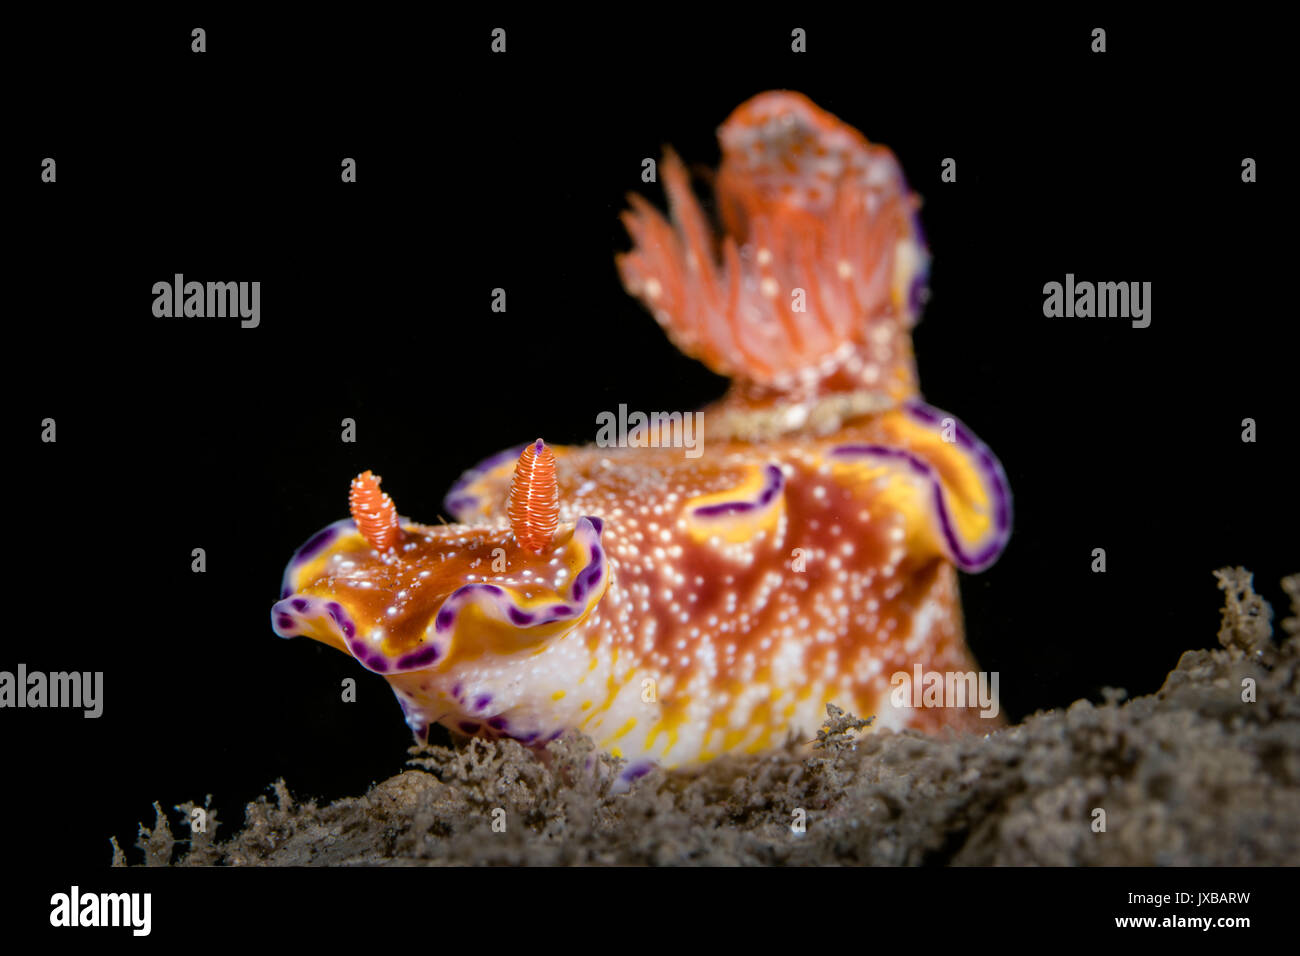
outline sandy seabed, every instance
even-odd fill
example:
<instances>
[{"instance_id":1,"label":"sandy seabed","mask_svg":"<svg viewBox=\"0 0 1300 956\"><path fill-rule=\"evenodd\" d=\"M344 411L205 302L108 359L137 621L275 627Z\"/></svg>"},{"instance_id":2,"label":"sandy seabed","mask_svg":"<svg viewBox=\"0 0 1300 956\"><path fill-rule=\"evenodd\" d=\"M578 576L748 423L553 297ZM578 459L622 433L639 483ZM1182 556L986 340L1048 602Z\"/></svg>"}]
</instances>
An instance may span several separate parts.
<instances>
[{"instance_id":1,"label":"sandy seabed","mask_svg":"<svg viewBox=\"0 0 1300 956\"><path fill-rule=\"evenodd\" d=\"M147 865L854 865L1255 865L1300 864L1300 574L1282 582L1293 604L1278 644L1272 639L1271 608L1253 592L1249 573L1239 568L1217 572L1226 600L1217 650L1187 650L1157 693L1127 701L1119 690L1098 705L1083 699L986 736L927 736L912 732L857 733L866 722L832 707L815 744L752 757L720 759L691 774L652 771L625 793L610 792L619 763L576 735L551 743L543 760L515 742L472 740L462 747L413 750L412 767L358 796L323 805L295 801L283 781L247 808L244 827L219 843L215 815L209 811L207 832L178 842L161 807L153 828L141 826L137 845ZM113 840L114 865L126 865L126 855ZM195 804L176 807L187 819Z\"/></svg>"}]
</instances>

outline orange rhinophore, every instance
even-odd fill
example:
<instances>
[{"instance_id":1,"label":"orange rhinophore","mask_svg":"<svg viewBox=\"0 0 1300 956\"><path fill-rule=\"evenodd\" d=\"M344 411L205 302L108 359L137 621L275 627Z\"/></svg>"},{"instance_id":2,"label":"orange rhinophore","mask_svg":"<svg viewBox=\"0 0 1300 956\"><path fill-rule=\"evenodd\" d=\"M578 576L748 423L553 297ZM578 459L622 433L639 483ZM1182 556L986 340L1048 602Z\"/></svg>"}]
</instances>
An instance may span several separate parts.
<instances>
[{"instance_id":1,"label":"orange rhinophore","mask_svg":"<svg viewBox=\"0 0 1300 956\"><path fill-rule=\"evenodd\" d=\"M509 493L508 513L512 530L520 547L532 553L540 553L551 541L558 525L559 515L558 488L554 454L540 438L525 447L516 465Z\"/></svg>"},{"instance_id":2,"label":"orange rhinophore","mask_svg":"<svg viewBox=\"0 0 1300 956\"><path fill-rule=\"evenodd\" d=\"M370 545L381 552L387 550L396 543L400 536L397 511L390 497L380 489L381 478L367 469L352 481L349 496L351 514L358 530Z\"/></svg>"}]
</instances>

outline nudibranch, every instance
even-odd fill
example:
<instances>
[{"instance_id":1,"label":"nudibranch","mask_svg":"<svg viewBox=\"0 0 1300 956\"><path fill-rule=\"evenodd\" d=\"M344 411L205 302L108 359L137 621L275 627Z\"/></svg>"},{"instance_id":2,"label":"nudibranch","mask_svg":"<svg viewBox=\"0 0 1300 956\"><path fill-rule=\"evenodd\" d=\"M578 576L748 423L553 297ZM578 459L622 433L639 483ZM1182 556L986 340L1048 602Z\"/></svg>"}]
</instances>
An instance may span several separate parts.
<instances>
[{"instance_id":1,"label":"nudibranch","mask_svg":"<svg viewBox=\"0 0 1300 956\"><path fill-rule=\"evenodd\" d=\"M893 155L796 93L771 91L741 105L719 130L723 161L713 184L722 237L717 239L677 157L669 151L660 164L672 217L634 195L624 219L634 247L616 260L622 279L683 351L733 379L729 394L703 413L710 443L702 455L633 438L626 447L550 447L540 439L502 452L466 472L445 499L455 524L420 525L400 517L375 476L365 472L352 484L351 515L314 535L291 558L271 622L282 637L306 635L346 652L390 683L417 738L438 722L459 733L542 744L573 728L627 761L629 779L654 765L681 766L815 736L829 702L875 718L872 727L989 730L976 700L929 707L898 691L899 675L971 673L975 666L964 640L956 571L978 572L997 560L1011 533L1011 497L1003 470L991 451L959 420L920 401L910 335L924 292L928 258L913 196Z\"/></svg>"}]
</instances>

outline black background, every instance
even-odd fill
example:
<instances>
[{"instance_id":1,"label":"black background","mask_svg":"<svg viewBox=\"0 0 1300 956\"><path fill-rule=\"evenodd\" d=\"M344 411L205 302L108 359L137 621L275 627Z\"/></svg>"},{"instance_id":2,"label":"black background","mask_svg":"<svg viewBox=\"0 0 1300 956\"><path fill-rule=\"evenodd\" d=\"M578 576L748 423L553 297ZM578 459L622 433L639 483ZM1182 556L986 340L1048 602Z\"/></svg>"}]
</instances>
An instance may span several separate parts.
<instances>
[{"instance_id":1,"label":"black background","mask_svg":"<svg viewBox=\"0 0 1300 956\"><path fill-rule=\"evenodd\" d=\"M435 523L448 486L481 457L540 434L556 444L589 442L602 409L693 409L722 394L725 382L677 352L617 280L612 256L628 244L617 218L629 190L663 197L640 180L641 161L671 143L689 164L716 165L715 129L738 103L767 88L794 88L896 152L917 192L932 254L931 298L914 337L924 397L961 418L1002 458L1015 496L1015 532L999 565L961 581L969 640L983 668L1000 672L1003 707L1012 720L1117 686L1151 693L1185 648L1213 646L1221 598L1210 571L1240 562L1281 612L1280 576L1297 571L1295 347L1289 160L1276 143L1285 118L1268 24L1134 23L1119 17L844 17L795 11L667 18L644 8L616 13L225 21L201 14L135 23L86 19L13 25L4 184L8 245L5 385L9 559L4 669L105 671L104 716L49 710L0 711L10 852L94 869L110 861L109 834L127 846L152 809L211 794L228 833L247 802L282 774L296 794L331 799L400 771L410 737L384 680L316 642L276 640L268 621L283 566L298 543L345 513L348 479L373 467L406 516ZM262 281L262 324L153 318L151 286L180 272L188 279ZM1044 319L1042 286L1070 272L1082 280L1152 282L1152 322ZM1108 27L1108 53L1089 53L1090 29ZM489 53L489 31L508 29L508 54ZM808 29L808 54L789 52L792 27ZM208 53L190 53L192 26L208 29ZM58 160L58 184L38 181L43 157ZM358 183L340 183L342 157L357 159ZM939 182L941 159L957 158L958 182ZM359 680L359 702L340 702L343 678ZM1259 183L1240 182L1245 156L1259 161ZM190 573L193 547L207 549L208 573ZM42 418L57 419L58 443L40 442ZM508 312L489 311L492 288L507 289ZM358 421L357 444L340 442L342 418ZM1107 574L1089 571L1094 547L1107 549ZM1258 421L1256 444L1239 440L1244 417Z\"/></svg>"}]
</instances>

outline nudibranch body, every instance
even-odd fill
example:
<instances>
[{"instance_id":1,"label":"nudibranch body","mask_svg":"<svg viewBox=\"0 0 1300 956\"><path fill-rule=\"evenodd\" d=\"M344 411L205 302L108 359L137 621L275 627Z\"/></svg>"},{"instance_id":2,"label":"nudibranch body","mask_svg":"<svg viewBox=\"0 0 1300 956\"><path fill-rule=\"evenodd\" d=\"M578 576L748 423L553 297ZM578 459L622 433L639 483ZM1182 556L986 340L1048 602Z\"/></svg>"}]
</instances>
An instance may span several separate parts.
<instances>
[{"instance_id":1,"label":"nudibranch body","mask_svg":"<svg viewBox=\"0 0 1300 956\"><path fill-rule=\"evenodd\" d=\"M875 719L873 727L989 729L978 702L917 707L910 692L900 700L897 675L969 673L975 669L963 638L955 569L978 572L996 560L1011 531L1011 495L997 459L960 421L919 401L910 338L927 260L910 195L894 157L795 93L768 93L741 106L719 131L725 157L715 185L726 238L716 243L675 156L662 164L673 223L637 197L625 220L636 246L618 262L626 286L644 301L680 348L734 378L729 395L703 414L710 444L699 458L634 435L628 447L547 447L541 440L504 451L467 472L446 498L457 524L421 525L400 518L369 472L353 483L353 517L334 523L301 547L288 566L271 622L281 636L307 635L345 651L389 681L418 737L439 722L462 734L509 737L537 746L574 728L629 762L624 774L697 763L727 752L753 752L816 733L830 701Z\"/></svg>"}]
</instances>

